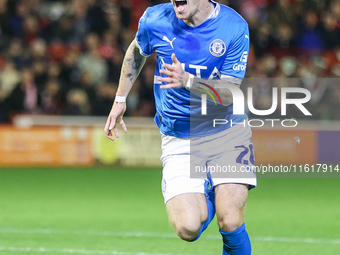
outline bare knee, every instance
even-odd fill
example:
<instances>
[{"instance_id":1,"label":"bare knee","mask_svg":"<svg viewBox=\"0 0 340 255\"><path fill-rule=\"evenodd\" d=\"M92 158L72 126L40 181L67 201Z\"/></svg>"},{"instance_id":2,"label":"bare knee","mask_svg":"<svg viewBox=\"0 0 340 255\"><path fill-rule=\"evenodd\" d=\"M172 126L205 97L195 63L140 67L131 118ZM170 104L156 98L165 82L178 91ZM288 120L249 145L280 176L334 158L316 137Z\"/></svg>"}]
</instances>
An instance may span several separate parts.
<instances>
[{"instance_id":1,"label":"bare knee","mask_svg":"<svg viewBox=\"0 0 340 255\"><path fill-rule=\"evenodd\" d=\"M200 218L194 215L195 213L182 212L182 213L175 214L169 215L170 222L176 233L181 239L189 242L194 241L199 234L200 232L202 222Z\"/></svg>"},{"instance_id":2,"label":"bare knee","mask_svg":"<svg viewBox=\"0 0 340 255\"><path fill-rule=\"evenodd\" d=\"M228 232L232 232L239 228L244 222L245 218L245 206L248 194L248 188L246 185L238 184L222 184L224 185L219 185L215 188L216 196L216 211L218 222L220 229Z\"/></svg>"},{"instance_id":3,"label":"bare knee","mask_svg":"<svg viewBox=\"0 0 340 255\"><path fill-rule=\"evenodd\" d=\"M196 223L195 226L189 224L185 224L179 223L177 224L172 224L174 229L175 229L176 234L183 240L190 242L194 241L198 235L200 231L200 224L198 227Z\"/></svg>"},{"instance_id":4,"label":"bare knee","mask_svg":"<svg viewBox=\"0 0 340 255\"><path fill-rule=\"evenodd\" d=\"M228 232L232 232L239 228L244 222L244 217L240 215L243 215L240 211L240 213L232 214L226 214L220 217L218 217L218 220L219 228L223 230Z\"/></svg>"},{"instance_id":5,"label":"bare knee","mask_svg":"<svg viewBox=\"0 0 340 255\"><path fill-rule=\"evenodd\" d=\"M206 203L206 199L204 194L196 193L192 193L186 194L179 195L173 198L167 202L166 206L170 222L175 231L180 238L186 241L194 241L200 232L202 222L203 222L207 219L208 215Z\"/></svg>"}]
</instances>

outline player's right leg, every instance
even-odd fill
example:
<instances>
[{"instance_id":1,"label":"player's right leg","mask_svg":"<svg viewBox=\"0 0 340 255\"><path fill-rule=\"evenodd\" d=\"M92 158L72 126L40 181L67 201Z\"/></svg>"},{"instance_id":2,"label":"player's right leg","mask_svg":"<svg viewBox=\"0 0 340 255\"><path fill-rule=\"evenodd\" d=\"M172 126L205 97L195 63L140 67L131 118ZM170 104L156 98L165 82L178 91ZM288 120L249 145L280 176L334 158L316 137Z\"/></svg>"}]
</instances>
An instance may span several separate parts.
<instances>
[{"instance_id":1,"label":"player's right leg","mask_svg":"<svg viewBox=\"0 0 340 255\"><path fill-rule=\"evenodd\" d=\"M187 193L176 196L168 201L166 204L166 207L170 223L179 237L186 241L193 241L197 238L200 233L202 224L207 221L208 215L208 211L206 199L204 194L198 193Z\"/></svg>"},{"instance_id":2,"label":"player's right leg","mask_svg":"<svg viewBox=\"0 0 340 255\"><path fill-rule=\"evenodd\" d=\"M189 139L182 139L170 136L162 135L162 155L161 159L163 163L163 170L162 191L166 207L170 222L179 237L187 241L195 241L207 227L213 218L215 213L214 196L208 196L208 181L204 175L200 178L190 178L190 143Z\"/></svg>"}]
</instances>

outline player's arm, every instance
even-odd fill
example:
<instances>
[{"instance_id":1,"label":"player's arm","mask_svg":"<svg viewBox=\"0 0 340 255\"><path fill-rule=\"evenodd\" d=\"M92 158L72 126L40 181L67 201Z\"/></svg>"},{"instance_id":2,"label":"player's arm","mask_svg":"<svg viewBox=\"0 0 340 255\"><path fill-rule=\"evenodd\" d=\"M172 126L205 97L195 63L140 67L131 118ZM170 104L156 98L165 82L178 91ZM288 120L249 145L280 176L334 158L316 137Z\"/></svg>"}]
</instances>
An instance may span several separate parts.
<instances>
[{"instance_id":1,"label":"player's arm","mask_svg":"<svg viewBox=\"0 0 340 255\"><path fill-rule=\"evenodd\" d=\"M125 112L126 108L126 104L125 100L141 70L145 63L146 57L141 55L135 39L130 45L126 52L123 62L121 72L118 89L116 94L116 98L114 102L105 126L104 131L109 139L113 141L114 137L111 131L113 130L115 136L118 138L119 136L116 125L117 122L119 122L125 132L128 132L126 126L123 120L123 116Z\"/></svg>"},{"instance_id":2,"label":"player's arm","mask_svg":"<svg viewBox=\"0 0 340 255\"><path fill-rule=\"evenodd\" d=\"M175 88L188 87L188 82L190 85L190 92L194 93L198 95L205 93L201 88L202 86L200 82L205 84L213 88L219 95L221 99L223 105L228 105L233 102L233 98L230 89L226 88L219 88L223 85L231 85L240 88L240 84L237 84L231 81L234 79L229 79L211 80L198 78L184 71L180 63L173 53L171 57L174 65L167 64L163 64L164 70L161 68L160 73L165 75L169 77L159 77L158 80L162 82L168 83L169 84L159 86L163 89ZM212 92L206 85L205 88L210 92ZM207 99L211 101L214 100L208 97Z\"/></svg>"}]
</instances>

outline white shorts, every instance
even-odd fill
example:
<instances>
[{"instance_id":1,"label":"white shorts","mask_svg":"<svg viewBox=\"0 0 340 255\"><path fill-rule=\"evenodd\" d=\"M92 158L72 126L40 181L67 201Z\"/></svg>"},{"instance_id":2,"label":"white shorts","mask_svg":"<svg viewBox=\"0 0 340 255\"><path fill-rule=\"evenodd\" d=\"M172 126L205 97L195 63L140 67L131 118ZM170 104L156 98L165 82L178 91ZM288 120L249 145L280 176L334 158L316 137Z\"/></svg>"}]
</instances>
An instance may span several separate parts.
<instances>
[{"instance_id":1,"label":"white shorts","mask_svg":"<svg viewBox=\"0 0 340 255\"><path fill-rule=\"evenodd\" d=\"M257 184L256 174L252 172L247 175L243 175L232 173L233 170L246 169L254 165L254 158L253 145L250 140L252 132L249 126L245 126L239 124L222 132L210 136L195 138L179 138L162 134L162 154L161 159L163 166L162 191L165 203L172 198L178 195L188 193L205 193L207 181L213 187L220 184L231 183L247 184L249 188L254 188Z\"/></svg>"}]
</instances>

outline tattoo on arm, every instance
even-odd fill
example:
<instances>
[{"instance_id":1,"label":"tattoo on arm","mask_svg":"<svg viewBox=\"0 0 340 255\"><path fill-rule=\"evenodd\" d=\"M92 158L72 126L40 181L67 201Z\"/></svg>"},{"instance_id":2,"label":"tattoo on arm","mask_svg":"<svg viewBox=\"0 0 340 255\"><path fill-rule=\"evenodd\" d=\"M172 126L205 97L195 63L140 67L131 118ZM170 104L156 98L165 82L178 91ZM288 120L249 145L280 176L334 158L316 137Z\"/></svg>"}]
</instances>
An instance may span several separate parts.
<instances>
[{"instance_id":1,"label":"tattoo on arm","mask_svg":"<svg viewBox=\"0 0 340 255\"><path fill-rule=\"evenodd\" d=\"M139 52L138 48L135 44L131 44L127 51L122 70L122 74L123 74L128 78L131 83L133 83L136 78L137 77L145 62L146 57L142 56Z\"/></svg>"},{"instance_id":2,"label":"tattoo on arm","mask_svg":"<svg viewBox=\"0 0 340 255\"><path fill-rule=\"evenodd\" d=\"M133 77L132 73L128 73L127 76L129 79L131 83L133 81Z\"/></svg>"},{"instance_id":3,"label":"tattoo on arm","mask_svg":"<svg viewBox=\"0 0 340 255\"><path fill-rule=\"evenodd\" d=\"M145 62L146 58L139 53L139 50L135 40L130 45L125 54L125 56L122 64L121 73L119 81L119 84L117 92L118 95L128 95L128 94L131 89L133 84L138 76Z\"/></svg>"},{"instance_id":4,"label":"tattoo on arm","mask_svg":"<svg viewBox=\"0 0 340 255\"><path fill-rule=\"evenodd\" d=\"M134 60L132 66L133 68L139 72L140 68L141 70L142 64L144 61L144 57L139 54L141 53L137 52L137 53L135 52L139 50L137 49L135 49L134 54Z\"/></svg>"}]
</instances>

